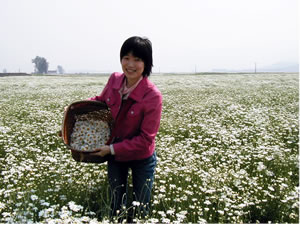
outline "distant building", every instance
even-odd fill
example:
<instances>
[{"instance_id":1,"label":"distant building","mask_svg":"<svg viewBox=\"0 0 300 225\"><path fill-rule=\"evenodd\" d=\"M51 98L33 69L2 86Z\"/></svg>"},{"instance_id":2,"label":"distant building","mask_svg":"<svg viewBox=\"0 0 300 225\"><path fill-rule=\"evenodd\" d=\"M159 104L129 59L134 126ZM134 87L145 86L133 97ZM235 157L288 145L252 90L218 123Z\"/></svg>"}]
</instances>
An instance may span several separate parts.
<instances>
[{"instance_id":1,"label":"distant building","mask_svg":"<svg viewBox=\"0 0 300 225\"><path fill-rule=\"evenodd\" d=\"M58 74L57 71L58 70L48 70L47 74L53 74L51 75Z\"/></svg>"}]
</instances>

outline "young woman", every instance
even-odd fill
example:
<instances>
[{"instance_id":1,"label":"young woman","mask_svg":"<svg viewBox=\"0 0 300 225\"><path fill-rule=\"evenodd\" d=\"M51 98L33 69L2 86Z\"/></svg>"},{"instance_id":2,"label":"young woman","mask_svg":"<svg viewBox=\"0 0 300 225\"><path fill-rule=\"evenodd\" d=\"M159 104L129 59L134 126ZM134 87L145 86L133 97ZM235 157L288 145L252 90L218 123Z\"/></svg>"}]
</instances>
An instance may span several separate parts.
<instances>
[{"instance_id":1,"label":"young woman","mask_svg":"<svg viewBox=\"0 0 300 225\"><path fill-rule=\"evenodd\" d=\"M108 177L111 189L112 199L112 215L114 216L121 212L122 206L126 205L126 197L128 173L130 168L132 172L133 198L140 207L140 212L144 215L148 213L151 193L154 177L154 172L156 164L155 141L155 137L159 129L162 107L162 96L160 92L157 88L148 78L151 72L153 64L151 43L148 39L134 36L128 39L123 43L120 53L120 57L123 73L113 73L110 77L105 87L100 95L89 99L91 100L102 101L106 103L110 109L115 123L112 133L112 138L110 144L102 147L92 155L103 156L110 155L108 162Z\"/></svg>"}]
</instances>

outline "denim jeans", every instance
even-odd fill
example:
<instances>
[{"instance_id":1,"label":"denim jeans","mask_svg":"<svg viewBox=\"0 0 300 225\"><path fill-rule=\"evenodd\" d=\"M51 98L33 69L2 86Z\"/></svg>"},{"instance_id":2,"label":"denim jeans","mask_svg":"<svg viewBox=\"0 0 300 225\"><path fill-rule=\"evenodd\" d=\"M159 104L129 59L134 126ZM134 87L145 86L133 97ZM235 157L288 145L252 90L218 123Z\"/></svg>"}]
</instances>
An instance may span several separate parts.
<instances>
[{"instance_id":1,"label":"denim jeans","mask_svg":"<svg viewBox=\"0 0 300 225\"><path fill-rule=\"evenodd\" d=\"M132 172L133 196L133 201L137 201L138 212L144 216L148 214L152 187L153 185L155 168L156 164L156 153L148 158L141 160L136 160L125 162L120 162L116 161L112 157L108 162L108 179L110 184L111 192L111 216L119 216L122 212L126 206L128 193L127 184L128 186L128 173L130 168Z\"/></svg>"}]
</instances>

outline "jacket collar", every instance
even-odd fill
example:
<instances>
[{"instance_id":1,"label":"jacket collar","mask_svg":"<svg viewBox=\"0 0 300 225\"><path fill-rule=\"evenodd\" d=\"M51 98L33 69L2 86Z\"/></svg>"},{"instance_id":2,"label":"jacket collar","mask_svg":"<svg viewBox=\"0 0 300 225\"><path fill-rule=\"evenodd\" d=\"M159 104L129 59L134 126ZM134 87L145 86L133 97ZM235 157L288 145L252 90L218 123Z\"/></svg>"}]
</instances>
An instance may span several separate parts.
<instances>
[{"instance_id":1,"label":"jacket collar","mask_svg":"<svg viewBox=\"0 0 300 225\"><path fill-rule=\"evenodd\" d=\"M145 93L145 90L148 85L148 78L146 77L144 77L140 82L136 88L129 94L128 98L130 98L138 102L140 102L141 101L143 97L143 93ZM123 83L125 78L125 74L124 73L122 73L118 80L117 78L113 84L112 88L115 89L119 91L122 86Z\"/></svg>"},{"instance_id":2,"label":"jacket collar","mask_svg":"<svg viewBox=\"0 0 300 225\"><path fill-rule=\"evenodd\" d=\"M122 86L123 82L125 78L125 74L124 73L120 75L119 79L115 79L115 82L113 82L112 87L114 89L120 90L120 89Z\"/></svg>"},{"instance_id":3,"label":"jacket collar","mask_svg":"<svg viewBox=\"0 0 300 225\"><path fill-rule=\"evenodd\" d=\"M129 98L130 98L136 101L136 102L140 102L144 96L144 94L148 85L148 78L146 77L144 77L140 82L136 88L129 94Z\"/></svg>"}]
</instances>

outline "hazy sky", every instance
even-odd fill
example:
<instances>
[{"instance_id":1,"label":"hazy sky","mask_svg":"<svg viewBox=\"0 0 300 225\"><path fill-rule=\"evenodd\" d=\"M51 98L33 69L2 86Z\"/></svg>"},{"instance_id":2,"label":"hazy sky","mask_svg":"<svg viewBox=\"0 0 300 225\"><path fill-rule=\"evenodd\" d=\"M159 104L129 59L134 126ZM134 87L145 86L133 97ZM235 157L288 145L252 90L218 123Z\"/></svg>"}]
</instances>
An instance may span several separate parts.
<instances>
[{"instance_id":1,"label":"hazy sky","mask_svg":"<svg viewBox=\"0 0 300 225\"><path fill-rule=\"evenodd\" d=\"M57 65L62 65L67 72L81 71L85 70L106 72L121 71L119 56L120 47L127 38L135 35L148 37L152 41L154 58L154 65L153 72L192 72L197 71L202 72L220 68L229 69L246 69L254 67L254 62L260 67L271 65L279 62L298 62L298 0L292 0L0 0L0 73L5 69L9 72L33 72L34 66L30 61L37 56L45 57L49 63L49 69L56 69Z\"/></svg>"}]
</instances>

